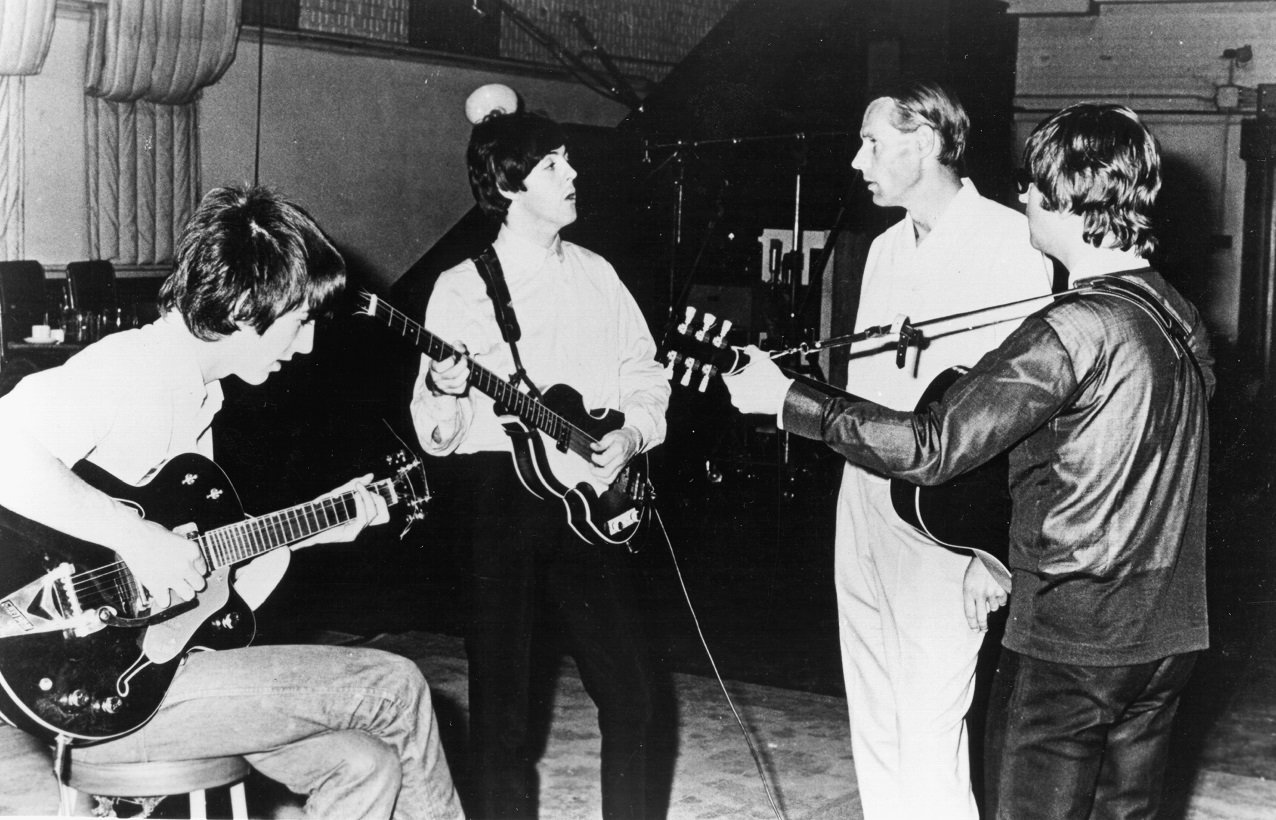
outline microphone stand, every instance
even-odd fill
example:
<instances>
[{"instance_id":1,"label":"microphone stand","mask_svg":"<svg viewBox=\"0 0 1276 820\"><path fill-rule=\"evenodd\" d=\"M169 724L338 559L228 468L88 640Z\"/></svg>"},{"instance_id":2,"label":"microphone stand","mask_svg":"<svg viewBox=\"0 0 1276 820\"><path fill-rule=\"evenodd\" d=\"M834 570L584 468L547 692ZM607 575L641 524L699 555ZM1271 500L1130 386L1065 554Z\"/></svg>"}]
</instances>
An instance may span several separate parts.
<instances>
[{"instance_id":1,"label":"microphone stand","mask_svg":"<svg viewBox=\"0 0 1276 820\"><path fill-rule=\"evenodd\" d=\"M908 345L922 345L926 338L921 329L935 324L952 322L1011 307L1053 300L1095 288L1083 285L1060 293L1051 293L932 318L914 323L905 317L893 324L871 326L855 333L837 336L770 352L770 359L777 359L792 355L804 356L817 352L836 348L875 338L897 337L897 364L901 367ZM1010 321L1019 321L1031 313L1017 314L960 326L932 338L937 338L967 332Z\"/></svg>"},{"instance_id":2,"label":"microphone stand","mask_svg":"<svg viewBox=\"0 0 1276 820\"><path fill-rule=\"evenodd\" d=\"M671 150L673 161L679 163L675 176L676 198L674 234L669 277L669 317L672 322L678 308L675 292L677 258L681 240L684 178L683 151L712 146L737 146L742 144L784 140L797 142L799 149L794 179L794 196L792 249L781 262L771 284L772 299L782 304L780 335L781 344L787 343L793 335L804 336L797 328L799 317L797 306L804 256L801 217L801 188L809 138L843 138L853 135L847 131L820 131L770 135L694 140L676 140L671 142L655 143L644 140L644 156L649 163L652 151ZM777 431L777 510L794 497L791 443L788 431ZM692 283L693 270L682 287L679 299L684 298ZM822 256L821 271L831 251L831 243L826 243ZM704 249L703 244L696 260L697 266ZM710 232L716 223L716 218L710 222ZM804 341L802 347L810 347Z\"/></svg>"}]
</instances>

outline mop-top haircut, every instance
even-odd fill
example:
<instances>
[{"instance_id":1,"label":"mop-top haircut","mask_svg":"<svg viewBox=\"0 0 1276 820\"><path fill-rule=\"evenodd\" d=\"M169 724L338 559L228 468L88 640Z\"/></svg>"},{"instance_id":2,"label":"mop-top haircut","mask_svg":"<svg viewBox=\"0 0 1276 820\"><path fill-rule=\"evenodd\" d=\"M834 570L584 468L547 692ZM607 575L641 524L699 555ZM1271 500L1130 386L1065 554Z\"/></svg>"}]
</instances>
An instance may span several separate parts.
<instances>
[{"instance_id":1,"label":"mop-top haircut","mask_svg":"<svg viewBox=\"0 0 1276 820\"><path fill-rule=\"evenodd\" d=\"M346 285L345 261L306 211L265 187L231 186L211 190L200 203L179 238L174 270L161 287L158 300L161 311L177 310L193 335L208 342L236 331L240 322L263 334L279 316L305 306L314 316L325 311Z\"/></svg>"},{"instance_id":2,"label":"mop-top haircut","mask_svg":"<svg viewBox=\"0 0 1276 820\"><path fill-rule=\"evenodd\" d=\"M473 128L467 152L467 164L472 191L481 210L493 219L504 222L510 202L500 191L525 191L524 179L546 155L566 145L566 134L559 124L539 113L517 112L512 114L493 113Z\"/></svg>"},{"instance_id":3,"label":"mop-top haircut","mask_svg":"<svg viewBox=\"0 0 1276 820\"><path fill-rule=\"evenodd\" d=\"M1099 248L1106 241L1119 250L1132 250L1145 257L1155 249L1152 210L1161 185L1161 159L1156 141L1135 112L1120 104L1084 102L1065 107L1038 125L1027 141L1024 156L1028 176L1041 194L1043 209L1073 213L1084 217L1084 240Z\"/></svg>"}]
</instances>

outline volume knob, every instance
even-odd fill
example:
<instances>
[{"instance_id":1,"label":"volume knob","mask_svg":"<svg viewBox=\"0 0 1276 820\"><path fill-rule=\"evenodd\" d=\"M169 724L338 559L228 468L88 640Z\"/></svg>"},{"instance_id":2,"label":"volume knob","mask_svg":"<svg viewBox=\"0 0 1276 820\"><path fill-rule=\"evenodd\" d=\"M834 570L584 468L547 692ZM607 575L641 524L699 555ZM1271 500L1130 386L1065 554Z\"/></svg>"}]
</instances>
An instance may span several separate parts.
<instances>
[{"instance_id":1,"label":"volume knob","mask_svg":"<svg viewBox=\"0 0 1276 820\"><path fill-rule=\"evenodd\" d=\"M72 709L82 709L89 705L91 699L88 693L81 689L77 689L57 698L57 702L65 708Z\"/></svg>"},{"instance_id":2,"label":"volume knob","mask_svg":"<svg viewBox=\"0 0 1276 820\"><path fill-rule=\"evenodd\" d=\"M117 696L112 696L99 700L95 705L95 710L102 713L113 715L119 711L123 704L123 699Z\"/></svg>"}]
</instances>

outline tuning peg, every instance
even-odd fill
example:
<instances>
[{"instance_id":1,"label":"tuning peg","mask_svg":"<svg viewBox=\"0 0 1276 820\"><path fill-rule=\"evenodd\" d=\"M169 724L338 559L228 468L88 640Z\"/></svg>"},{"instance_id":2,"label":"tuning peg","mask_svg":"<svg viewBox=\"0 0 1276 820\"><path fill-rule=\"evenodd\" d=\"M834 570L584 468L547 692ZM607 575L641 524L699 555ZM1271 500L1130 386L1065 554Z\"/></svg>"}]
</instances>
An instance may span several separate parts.
<instances>
[{"instance_id":1,"label":"tuning peg","mask_svg":"<svg viewBox=\"0 0 1276 820\"><path fill-rule=\"evenodd\" d=\"M698 389L699 392L705 392L708 385L711 379L718 369L711 364L705 363L701 369L702 375Z\"/></svg>"},{"instance_id":2,"label":"tuning peg","mask_svg":"<svg viewBox=\"0 0 1276 820\"><path fill-rule=\"evenodd\" d=\"M677 331L679 334L686 335L690 327L696 313L696 308L688 305L685 309L685 316L683 322L677 326Z\"/></svg>"},{"instance_id":3,"label":"tuning peg","mask_svg":"<svg viewBox=\"0 0 1276 820\"><path fill-rule=\"evenodd\" d=\"M713 325L716 319L715 315L707 312L703 314L702 322L699 330L695 333L695 337L698 341L702 341L707 336Z\"/></svg>"},{"instance_id":4,"label":"tuning peg","mask_svg":"<svg viewBox=\"0 0 1276 820\"><path fill-rule=\"evenodd\" d=\"M675 369L678 359L678 352L671 350L666 353L666 364L664 368L664 372L665 378L669 381L673 381L675 376Z\"/></svg>"},{"instance_id":5,"label":"tuning peg","mask_svg":"<svg viewBox=\"0 0 1276 820\"><path fill-rule=\"evenodd\" d=\"M694 357L687 357L685 361L686 367L684 371L683 376L679 383L684 387L689 386L693 371L696 369L699 363Z\"/></svg>"},{"instance_id":6,"label":"tuning peg","mask_svg":"<svg viewBox=\"0 0 1276 820\"><path fill-rule=\"evenodd\" d=\"M728 319L723 319L721 330L714 343L719 347L726 347L728 334L732 326L732 320Z\"/></svg>"}]
</instances>

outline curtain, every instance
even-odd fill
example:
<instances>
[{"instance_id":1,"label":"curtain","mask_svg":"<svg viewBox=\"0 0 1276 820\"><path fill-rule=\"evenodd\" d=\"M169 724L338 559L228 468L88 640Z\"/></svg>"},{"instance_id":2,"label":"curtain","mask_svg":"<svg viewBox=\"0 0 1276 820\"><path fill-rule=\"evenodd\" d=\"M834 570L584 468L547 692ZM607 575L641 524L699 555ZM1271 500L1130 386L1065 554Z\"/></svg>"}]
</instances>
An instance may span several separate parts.
<instances>
[{"instance_id":1,"label":"curtain","mask_svg":"<svg viewBox=\"0 0 1276 820\"><path fill-rule=\"evenodd\" d=\"M39 73L49 50L53 32L56 0L3 0L0 4L0 75L30 75Z\"/></svg>"},{"instance_id":2,"label":"curtain","mask_svg":"<svg viewBox=\"0 0 1276 820\"><path fill-rule=\"evenodd\" d=\"M43 66L52 38L56 0L0 0L0 260L21 259L24 255L23 204L24 176L24 75L38 74Z\"/></svg>"},{"instance_id":3,"label":"curtain","mask_svg":"<svg viewBox=\"0 0 1276 820\"><path fill-rule=\"evenodd\" d=\"M216 82L234 60L241 0L113 0L93 13L86 80L85 117L89 203L89 240L91 256L123 263L150 264L170 261L175 237L192 212L198 192L197 100L201 89Z\"/></svg>"}]
</instances>

